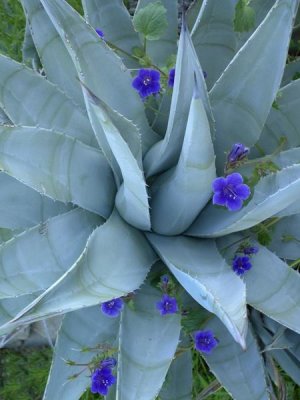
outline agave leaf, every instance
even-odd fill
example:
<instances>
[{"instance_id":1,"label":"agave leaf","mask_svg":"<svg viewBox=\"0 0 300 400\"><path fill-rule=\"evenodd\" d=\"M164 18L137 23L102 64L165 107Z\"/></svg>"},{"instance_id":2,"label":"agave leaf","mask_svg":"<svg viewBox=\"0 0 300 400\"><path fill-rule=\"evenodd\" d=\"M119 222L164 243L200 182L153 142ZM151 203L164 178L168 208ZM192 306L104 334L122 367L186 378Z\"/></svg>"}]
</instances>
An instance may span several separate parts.
<instances>
[{"instance_id":1,"label":"agave leaf","mask_svg":"<svg viewBox=\"0 0 300 400\"><path fill-rule=\"evenodd\" d=\"M245 339L247 328L245 286L243 282L232 270L221 256L218 251L214 241L207 240L203 241L191 238L183 237L168 237L151 234L145 234L150 242L165 263L180 283L196 301L209 311L215 313L222 321L236 341L245 347ZM227 289L229 285L231 289L229 294Z\"/></svg>"},{"instance_id":2,"label":"agave leaf","mask_svg":"<svg viewBox=\"0 0 300 400\"><path fill-rule=\"evenodd\" d=\"M0 163L2 170L41 193L55 199L65 202L71 202L104 217L108 217L113 207L115 191L112 173L104 157L101 152L70 137L48 130L28 127L0 127Z\"/></svg>"},{"instance_id":3,"label":"agave leaf","mask_svg":"<svg viewBox=\"0 0 300 400\"><path fill-rule=\"evenodd\" d=\"M181 327L179 315L174 315L161 316L155 306L157 301L159 301L161 296L160 292L155 289L146 286L141 289L134 301L134 311L126 305L121 317L119 336L118 380L117 381L116 397L125 400L151 400L156 397L163 383L169 367L174 356L178 344Z\"/></svg>"},{"instance_id":4,"label":"agave leaf","mask_svg":"<svg viewBox=\"0 0 300 400\"><path fill-rule=\"evenodd\" d=\"M160 176L152 185L151 208L152 227L154 231L162 234L173 235L179 234L186 230L194 220L211 196L211 184L216 176L214 151L212 143L209 124L202 101L198 96L196 92L192 100L182 149L180 157L177 166Z\"/></svg>"},{"instance_id":5,"label":"agave leaf","mask_svg":"<svg viewBox=\"0 0 300 400\"><path fill-rule=\"evenodd\" d=\"M79 83L76 79L77 73L72 61L62 41L48 16L45 12L39 0L21 0L30 29L33 41L39 54L42 64L48 79L59 86L73 101L83 109L85 108L81 89Z\"/></svg>"},{"instance_id":6,"label":"agave leaf","mask_svg":"<svg viewBox=\"0 0 300 400\"><path fill-rule=\"evenodd\" d=\"M233 27L233 22L235 7L237 0L211 0L203 2L201 10L195 23L191 34L196 52L203 68L208 74L206 80L208 88L211 88L235 54L237 46L237 39Z\"/></svg>"},{"instance_id":7,"label":"agave leaf","mask_svg":"<svg viewBox=\"0 0 300 400\"><path fill-rule=\"evenodd\" d=\"M52 284L67 270L68 270L81 254L88 238L92 232L103 220L99 217L78 208L69 212L50 219L48 221L23 232L0 246L0 298L14 297L47 289Z\"/></svg>"},{"instance_id":8,"label":"agave leaf","mask_svg":"<svg viewBox=\"0 0 300 400\"><path fill-rule=\"evenodd\" d=\"M223 207L217 207L211 204L206 207L187 232L188 235L200 237L217 237L249 228L276 214L290 205L297 199L300 199L300 165L295 165L287 167L276 173L271 174L262 178L255 187L253 196L249 203L239 211L231 212Z\"/></svg>"},{"instance_id":9,"label":"agave leaf","mask_svg":"<svg viewBox=\"0 0 300 400\"><path fill-rule=\"evenodd\" d=\"M40 0L62 39L72 58L81 80L88 87L100 98L113 109L130 120L137 125L141 132L144 151L150 147L157 139L156 134L152 131L147 122L142 101L137 93L132 87L132 78L130 73L120 59L105 43L91 27L63 0ZM112 88L112 81L114 84Z\"/></svg>"},{"instance_id":10,"label":"agave leaf","mask_svg":"<svg viewBox=\"0 0 300 400\"><path fill-rule=\"evenodd\" d=\"M203 4L204 0L196 0L191 3L186 13L186 18L189 30L192 31L194 27L196 22L198 22L198 18L201 8Z\"/></svg>"},{"instance_id":11,"label":"agave leaf","mask_svg":"<svg viewBox=\"0 0 300 400\"><path fill-rule=\"evenodd\" d=\"M38 71L41 67L41 62L33 41L28 21L26 21L25 33L24 38L22 49L23 62L30 67L36 71Z\"/></svg>"},{"instance_id":12,"label":"agave leaf","mask_svg":"<svg viewBox=\"0 0 300 400\"><path fill-rule=\"evenodd\" d=\"M248 329L246 340L246 350L242 350L240 346L232 340L232 338L223 325L217 318L212 318L204 328L211 330L219 341L218 346L209 354L203 356L211 371L235 400L269 400L269 395L265 378L263 362L259 349L252 333L251 329Z\"/></svg>"},{"instance_id":13,"label":"agave leaf","mask_svg":"<svg viewBox=\"0 0 300 400\"><path fill-rule=\"evenodd\" d=\"M119 318L111 319L101 314L100 307L96 306L83 310L75 311L65 316L58 334L54 352L54 356L43 400L79 399L81 395L90 384L91 380L88 376L89 370L81 373L83 366L71 366L67 365L66 361L70 360L78 364L88 364L95 355L95 351L82 351L83 349L94 348L102 344L114 347L114 341L118 332ZM79 374L74 380L68 380L68 377Z\"/></svg>"},{"instance_id":14,"label":"agave leaf","mask_svg":"<svg viewBox=\"0 0 300 400\"><path fill-rule=\"evenodd\" d=\"M299 274L285 263L272 252L259 245L259 250L252 260L252 269L245 276L245 282L247 290L247 303L276 321L300 334L300 322L299 318L300 306L300 278Z\"/></svg>"},{"instance_id":15,"label":"agave leaf","mask_svg":"<svg viewBox=\"0 0 300 400\"><path fill-rule=\"evenodd\" d=\"M300 102L299 96L300 84L300 79L292 82L288 85L280 89L276 98L277 108L272 107L260 139L257 144L268 153L270 153L278 147L280 138L284 136L286 139L288 148L296 147L300 145L300 130L299 126L300 122L299 112Z\"/></svg>"},{"instance_id":16,"label":"agave leaf","mask_svg":"<svg viewBox=\"0 0 300 400\"><path fill-rule=\"evenodd\" d=\"M142 46L138 36L133 27L131 17L122 0L82 0L86 20L96 29L100 29L104 34L104 40L113 44L130 54L132 53L132 47ZM127 66L132 68L137 67L138 63L131 58L125 55L120 52L120 55Z\"/></svg>"},{"instance_id":17,"label":"agave leaf","mask_svg":"<svg viewBox=\"0 0 300 400\"><path fill-rule=\"evenodd\" d=\"M283 87L287 85L292 82L295 78L299 79L300 69L300 60L298 57L297 59L293 61L288 63L285 68L284 74L282 79L281 86Z\"/></svg>"},{"instance_id":18,"label":"agave leaf","mask_svg":"<svg viewBox=\"0 0 300 400\"><path fill-rule=\"evenodd\" d=\"M0 187L4 188L0 192L0 227L14 230L22 228L28 228L43 222L49 218L59 214L61 214L70 210L70 206L64 204L60 202L55 202L51 199L41 195L37 192L26 186L15 179L4 173L0 173Z\"/></svg>"},{"instance_id":19,"label":"agave leaf","mask_svg":"<svg viewBox=\"0 0 300 400\"><path fill-rule=\"evenodd\" d=\"M90 111L97 123L103 130L105 137L100 136L99 142L102 143L104 138L105 144L102 148L108 151L108 160L109 158L113 167L117 162L117 168L121 171L123 182L118 191L116 198L116 206L120 214L127 222L136 227L143 230L150 230L150 219L147 190L142 168L141 151L141 146L139 133L134 125L129 121L118 115L114 112L104 103L92 93L86 89L89 103ZM115 124L112 119L115 118ZM117 172L115 166L114 170Z\"/></svg>"},{"instance_id":20,"label":"agave leaf","mask_svg":"<svg viewBox=\"0 0 300 400\"><path fill-rule=\"evenodd\" d=\"M203 74L188 31L184 21L178 47L177 59L175 69L176 71L171 106L167 130L164 139L155 144L146 155L144 159L144 165L147 176L153 175L159 172L165 171L176 164L178 160L181 151L190 105L193 95L195 84L195 74L199 89L199 96L203 102L210 122L212 121L212 118Z\"/></svg>"},{"instance_id":21,"label":"agave leaf","mask_svg":"<svg viewBox=\"0 0 300 400\"><path fill-rule=\"evenodd\" d=\"M147 41L147 53L156 65L164 66L168 57L173 54L176 54L177 50L177 41L178 19L177 1L159 0L159 1L165 8L167 10L166 15L168 25L163 35L157 40L152 40ZM141 9L145 7L149 4L153 3L153 0L139 0L137 6L135 10L135 16Z\"/></svg>"},{"instance_id":22,"label":"agave leaf","mask_svg":"<svg viewBox=\"0 0 300 400\"><path fill-rule=\"evenodd\" d=\"M222 171L225 159L225 152L229 151L234 143L241 142L248 146L253 146L259 138L277 92L279 88L284 69L295 10L299 1L291 0L279 0L254 33L232 60L210 92L210 98L216 121L216 132L215 149L218 163L217 170ZM272 65L268 62L272 58Z\"/></svg>"},{"instance_id":23,"label":"agave leaf","mask_svg":"<svg viewBox=\"0 0 300 400\"><path fill-rule=\"evenodd\" d=\"M295 383L300 384L300 362L293 355L289 350L269 350L269 347L273 340L273 336L269 333L258 319L258 315L255 319L256 324L255 324L258 335L261 340L265 346L265 351L272 356L286 373L293 379Z\"/></svg>"},{"instance_id":24,"label":"agave leaf","mask_svg":"<svg viewBox=\"0 0 300 400\"><path fill-rule=\"evenodd\" d=\"M10 326L21 323L28 323L48 317L61 314L97 304L125 295L137 289L143 282L152 264L156 261L157 257L142 234L122 220L116 210L104 225L97 228L90 237L84 251L77 261L64 275L39 297L21 312L12 322Z\"/></svg>"},{"instance_id":25,"label":"agave leaf","mask_svg":"<svg viewBox=\"0 0 300 400\"><path fill-rule=\"evenodd\" d=\"M0 125L11 124L11 122L8 117L2 109L1 107L0 110Z\"/></svg>"},{"instance_id":26,"label":"agave leaf","mask_svg":"<svg viewBox=\"0 0 300 400\"><path fill-rule=\"evenodd\" d=\"M192 400L192 382L193 384L192 375L192 358L191 351L188 350L181 354L176 356L176 357L172 362L165 381L163 386L159 394L159 399L164 400Z\"/></svg>"},{"instance_id":27,"label":"agave leaf","mask_svg":"<svg viewBox=\"0 0 300 400\"><path fill-rule=\"evenodd\" d=\"M268 247L272 251L279 257L284 259L295 260L300 258L300 234L299 230L300 222L300 214L296 214L289 217L284 218L277 222L272 230L272 241Z\"/></svg>"},{"instance_id":28,"label":"agave leaf","mask_svg":"<svg viewBox=\"0 0 300 400\"><path fill-rule=\"evenodd\" d=\"M6 326L6 328L1 327L4 325L10 320L27 305L29 304L37 297L36 294L29 294L15 298L11 298L0 300L0 337L3 335L8 335L14 332L15 328ZM9 338L1 338L2 341Z\"/></svg>"},{"instance_id":29,"label":"agave leaf","mask_svg":"<svg viewBox=\"0 0 300 400\"><path fill-rule=\"evenodd\" d=\"M37 73L26 67L0 54L0 105L5 111L13 123L18 125L37 126L49 129L56 129L61 132L79 139L89 145L95 145L96 143L90 124L86 116L75 106L73 102L54 85Z\"/></svg>"}]
</instances>

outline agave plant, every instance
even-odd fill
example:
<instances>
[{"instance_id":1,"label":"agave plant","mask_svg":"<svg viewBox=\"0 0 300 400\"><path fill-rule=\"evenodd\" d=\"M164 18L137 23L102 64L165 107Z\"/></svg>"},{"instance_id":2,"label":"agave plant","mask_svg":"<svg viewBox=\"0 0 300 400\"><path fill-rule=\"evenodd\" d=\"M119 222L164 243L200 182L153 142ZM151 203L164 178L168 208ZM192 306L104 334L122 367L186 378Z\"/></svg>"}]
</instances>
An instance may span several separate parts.
<instances>
[{"instance_id":1,"label":"agave plant","mask_svg":"<svg viewBox=\"0 0 300 400\"><path fill-rule=\"evenodd\" d=\"M78 399L88 387L112 400L192 399L192 351L199 351L218 380L236 400L258 400L275 398L279 365L300 385L300 278L296 268L299 264L300 136L299 126L300 80L293 80L296 69L285 65L291 33L298 6L298 0L257 1L217 0L196 1L183 18L180 36L178 41L178 6L175 0L139 0L133 19L121 0L82 0L84 19L63 0L21 0L27 21L22 64L0 55L0 160L1 172L0 219L1 233L0 330L5 344L22 326L64 315L57 337L53 361L43 399ZM246 23L247 31L237 33Z\"/></svg>"}]
</instances>

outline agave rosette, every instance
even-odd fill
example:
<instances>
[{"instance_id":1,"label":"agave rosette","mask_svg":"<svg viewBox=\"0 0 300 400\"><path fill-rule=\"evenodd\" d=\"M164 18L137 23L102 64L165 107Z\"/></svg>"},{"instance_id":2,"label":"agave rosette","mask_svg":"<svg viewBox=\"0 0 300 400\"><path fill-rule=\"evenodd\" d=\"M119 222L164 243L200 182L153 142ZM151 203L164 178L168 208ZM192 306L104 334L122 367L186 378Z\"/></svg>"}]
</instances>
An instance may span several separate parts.
<instances>
[{"instance_id":1,"label":"agave rosette","mask_svg":"<svg viewBox=\"0 0 300 400\"><path fill-rule=\"evenodd\" d=\"M237 0L209 0L195 3L186 16L177 45L177 1L161 0L166 10L167 27L159 39L147 41L147 53L156 67L163 72L169 56L177 53L173 91L167 90L153 100L160 111L152 113L131 85L138 63L130 55L134 47L141 46L140 38L122 1L82 0L85 20L63 0L21 0L28 21L23 51L25 65L0 55L0 157L2 193L0 197L1 258L0 283L0 332L6 339L21 326L65 314L58 334L53 362L44 399L78 399L90 384L90 377L76 365L90 362L92 353L77 351L107 343L115 348L118 360L116 385L109 392L109 399L192 399L192 363L185 320L190 315L198 314L199 327L213 331L219 345L205 359L212 371L234 398L245 400L268 399L272 390L270 380L274 375L273 357L299 384L300 368L299 340L300 326L300 276L286 261L300 258L299 236L296 222L299 218L300 181L299 80L292 81L285 67L288 46L298 4L296 0L252 2L257 14L256 27L243 35L234 31L232 24ZM251 148L251 161L237 167L234 172L242 173L251 188L251 197L236 212L212 204L212 183L223 174L227 154L237 142ZM156 306L162 295L156 281L167 269L176 283L181 305L186 312L161 316ZM258 251L251 259L251 269L240 278L231 265L240 243L248 238ZM101 313L99 304L121 297L126 301L119 318L108 318ZM275 226L273 241L266 246L256 242L256 227L268 229L268 223ZM255 180L256 165L268 166L261 178ZM147 5L156 2L139 0L136 14ZM282 342L280 351L273 343L279 332ZM285 150L277 151L282 135L285 139ZM267 357L260 356L261 346L266 346ZM76 382L65 383L70 375L76 376ZM258 155L257 148L264 151L265 156ZM206 80L200 65L208 74Z\"/></svg>"}]
</instances>

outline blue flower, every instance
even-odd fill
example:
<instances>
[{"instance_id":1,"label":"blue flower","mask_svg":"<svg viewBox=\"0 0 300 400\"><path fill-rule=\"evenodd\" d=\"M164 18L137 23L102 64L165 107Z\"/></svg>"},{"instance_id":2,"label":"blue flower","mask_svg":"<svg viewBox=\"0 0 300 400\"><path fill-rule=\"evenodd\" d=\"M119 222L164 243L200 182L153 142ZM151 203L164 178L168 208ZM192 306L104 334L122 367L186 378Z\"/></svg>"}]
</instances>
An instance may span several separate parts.
<instances>
[{"instance_id":1,"label":"blue flower","mask_svg":"<svg viewBox=\"0 0 300 400\"><path fill-rule=\"evenodd\" d=\"M251 269L252 265L250 261L250 258L246 256L235 256L232 263L232 267L234 271L237 275L243 275L246 271Z\"/></svg>"},{"instance_id":2,"label":"blue flower","mask_svg":"<svg viewBox=\"0 0 300 400\"><path fill-rule=\"evenodd\" d=\"M250 246L248 247L244 247L243 249L243 253L246 255L250 255L258 253L259 250L258 247L254 246Z\"/></svg>"},{"instance_id":3,"label":"blue flower","mask_svg":"<svg viewBox=\"0 0 300 400\"><path fill-rule=\"evenodd\" d=\"M142 98L144 98L152 94L158 93L160 90L160 74L157 70L149 69L140 69L138 74L134 79L132 83L133 88L137 90Z\"/></svg>"},{"instance_id":4,"label":"blue flower","mask_svg":"<svg viewBox=\"0 0 300 400\"><path fill-rule=\"evenodd\" d=\"M106 396L108 392L109 387L116 383L116 378L112 373L110 368L97 368L93 373L91 377L92 382L91 385L91 392Z\"/></svg>"},{"instance_id":5,"label":"blue flower","mask_svg":"<svg viewBox=\"0 0 300 400\"><path fill-rule=\"evenodd\" d=\"M213 204L225 206L231 211L235 211L240 210L243 204L243 200L246 200L250 195L250 187L243 183L243 177L238 173L233 173L225 177L220 177L215 179L212 184L212 188L214 192L213 199Z\"/></svg>"},{"instance_id":6,"label":"blue flower","mask_svg":"<svg viewBox=\"0 0 300 400\"><path fill-rule=\"evenodd\" d=\"M104 368L114 368L117 364L117 363L116 359L112 357L107 357L109 358L103 359L100 363L101 367Z\"/></svg>"},{"instance_id":7,"label":"blue flower","mask_svg":"<svg viewBox=\"0 0 300 400\"><path fill-rule=\"evenodd\" d=\"M178 312L178 307L176 299L167 295L168 294L164 294L161 301L160 301L156 303L156 307L160 312L161 315L172 314Z\"/></svg>"},{"instance_id":8,"label":"blue flower","mask_svg":"<svg viewBox=\"0 0 300 400\"><path fill-rule=\"evenodd\" d=\"M163 285L168 285L169 281L169 276L167 275L162 275L161 277L161 281Z\"/></svg>"},{"instance_id":9,"label":"blue flower","mask_svg":"<svg viewBox=\"0 0 300 400\"><path fill-rule=\"evenodd\" d=\"M233 145L231 150L228 155L227 158L228 163L235 163L245 158L249 152L249 148L240 143L237 143Z\"/></svg>"},{"instance_id":10,"label":"blue flower","mask_svg":"<svg viewBox=\"0 0 300 400\"><path fill-rule=\"evenodd\" d=\"M103 39L104 39L104 35L103 31L99 29L95 29L98 35Z\"/></svg>"},{"instance_id":11,"label":"blue flower","mask_svg":"<svg viewBox=\"0 0 300 400\"><path fill-rule=\"evenodd\" d=\"M201 352L208 354L217 346L218 342L215 338L212 331L208 330L204 331L199 331L195 332L194 337L195 349Z\"/></svg>"},{"instance_id":12,"label":"blue flower","mask_svg":"<svg viewBox=\"0 0 300 400\"><path fill-rule=\"evenodd\" d=\"M175 72L175 68L174 68L169 71L168 84L171 88L172 87L174 86Z\"/></svg>"},{"instance_id":13,"label":"blue flower","mask_svg":"<svg viewBox=\"0 0 300 400\"><path fill-rule=\"evenodd\" d=\"M113 317L118 317L120 313L123 308L124 304L123 300L121 298L117 298L101 304L101 309L104 314L110 317L115 318Z\"/></svg>"}]
</instances>

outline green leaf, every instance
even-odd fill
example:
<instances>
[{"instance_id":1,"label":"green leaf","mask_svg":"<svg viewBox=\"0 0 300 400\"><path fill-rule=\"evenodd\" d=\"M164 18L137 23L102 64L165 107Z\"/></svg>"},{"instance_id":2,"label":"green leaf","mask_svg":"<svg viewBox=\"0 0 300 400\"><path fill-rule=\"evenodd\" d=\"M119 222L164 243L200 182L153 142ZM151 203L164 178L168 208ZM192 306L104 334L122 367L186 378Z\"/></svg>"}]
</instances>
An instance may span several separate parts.
<instances>
[{"instance_id":1,"label":"green leaf","mask_svg":"<svg viewBox=\"0 0 300 400\"><path fill-rule=\"evenodd\" d=\"M152 227L155 232L170 235L176 235L181 233L188 228L208 201L211 195L211 184L216 176L214 151L212 143L209 124L205 111L202 100L198 97L196 88L195 95L192 100L184 138L183 145L177 166L163 174L151 185L151 209Z\"/></svg>"},{"instance_id":2,"label":"green leaf","mask_svg":"<svg viewBox=\"0 0 300 400\"><path fill-rule=\"evenodd\" d=\"M163 383L169 367L174 356L178 344L181 327L180 322L180 316L175 314L171 315L161 316L155 305L161 299L161 293L157 290L148 286L143 286L135 298L135 311L126 306L121 316L119 338L118 376L116 392L116 398L127 400L151 400L156 397Z\"/></svg>"},{"instance_id":3,"label":"green leaf","mask_svg":"<svg viewBox=\"0 0 300 400\"><path fill-rule=\"evenodd\" d=\"M232 340L232 338L217 318L212 318L204 328L212 330L219 342L217 347L209 354L203 356L211 371L234 399L253 400L269 400L269 394L266 383L262 356L250 328L248 331L246 342L246 350L241 349L239 345Z\"/></svg>"},{"instance_id":4,"label":"green leaf","mask_svg":"<svg viewBox=\"0 0 300 400\"><path fill-rule=\"evenodd\" d=\"M241 231L256 225L266 219L275 215L296 201L300 199L300 165L293 165L285 168L278 172L263 177L255 187L253 196L249 202L241 210L234 212L230 212L224 207L217 207L210 203L202 212L187 232L188 235L200 237L219 237L234 232Z\"/></svg>"},{"instance_id":5,"label":"green leaf","mask_svg":"<svg viewBox=\"0 0 300 400\"><path fill-rule=\"evenodd\" d=\"M215 313L222 321L236 341L245 347L245 339L247 328L245 284L232 270L227 264L218 251L214 241L206 240L201 240L180 236L172 237L161 236L153 234L145 234L154 248L179 282L196 301L209 311ZM228 292L228 285L232 289Z\"/></svg>"},{"instance_id":6,"label":"green leaf","mask_svg":"<svg viewBox=\"0 0 300 400\"><path fill-rule=\"evenodd\" d=\"M115 346L114 342L118 332L119 318L109 318L102 314L99 305L67 314L63 320L56 342L52 364L43 400L79 399L86 388L90 386L91 380L88 375L89 369L83 373L79 373L85 368L81 364L89 364L97 353L94 351L81 351L85 348L95 348L100 345L106 345ZM66 360L70 360L82 366L67 365ZM69 376L79 374L74 381L68 381Z\"/></svg>"},{"instance_id":7,"label":"green leaf","mask_svg":"<svg viewBox=\"0 0 300 400\"><path fill-rule=\"evenodd\" d=\"M142 230L150 230L151 226L146 184L142 170L141 145L139 132L135 126L129 121L117 114L91 92L86 89L87 99L90 108L89 112L93 115L95 127L99 123L104 133L104 138L100 132L99 142L106 144L101 146L110 160L116 174L120 169L123 180L116 197L116 206L121 216L130 224ZM117 167L115 165L116 161Z\"/></svg>"},{"instance_id":8,"label":"green leaf","mask_svg":"<svg viewBox=\"0 0 300 400\"><path fill-rule=\"evenodd\" d=\"M167 10L160 1L157 1L149 4L143 8L138 9L133 18L133 24L135 31L143 35L146 40L158 40L164 33L166 29L168 24L167 20L166 15Z\"/></svg>"},{"instance_id":9,"label":"green leaf","mask_svg":"<svg viewBox=\"0 0 300 400\"><path fill-rule=\"evenodd\" d=\"M155 64L159 66L165 67L168 59L172 54L176 54L177 50L178 28L178 1L160 0L160 4L166 9L165 17L167 21L167 27L162 35L159 40L150 40L146 45L146 53ZM150 5L153 4L153 0L138 0L137 5L135 11L135 15L141 10Z\"/></svg>"},{"instance_id":10,"label":"green leaf","mask_svg":"<svg viewBox=\"0 0 300 400\"><path fill-rule=\"evenodd\" d=\"M163 386L159 394L159 399L164 400L192 400L192 386L193 382L192 371L192 360L191 351L189 350L177 356L172 362L165 381Z\"/></svg>"},{"instance_id":11,"label":"green leaf","mask_svg":"<svg viewBox=\"0 0 300 400\"><path fill-rule=\"evenodd\" d=\"M84 103L80 85L76 78L77 74L72 61L61 39L57 33L51 21L45 12L39 0L21 0L30 29L33 41L40 56L41 61L47 77L50 81L57 85L62 91L66 93L69 98L73 99L74 103L79 106L84 110ZM40 102L40 98L38 95L38 99Z\"/></svg>"},{"instance_id":12,"label":"green leaf","mask_svg":"<svg viewBox=\"0 0 300 400\"><path fill-rule=\"evenodd\" d=\"M140 129L142 136L142 146L144 151L157 141L158 137L149 126L145 115L143 103L138 94L132 87L132 76L120 59L106 44L90 26L67 4L65 0L40 0L69 52L75 65L81 80L87 87L92 88L96 96L106 103L114 110L133 122Z\"/></svg>"},{"instance_id":13,"label":"green leaf","mask_svg":"<svg viewBox=\"0 0 300 400\"><path fill-rule=\"evenodd\" d=\"M176 71L170 112L169 117L167 130L164 139L158 142L149 150L144 159L144 166L147 176L153 175L166 170L175 165L179 158L183 142L185 129L195 85L195 74L199 89L198 97L202 100L213 131L212 116L205 83L202 71L189 34L187 27L183 24L179 42L177 58L175 69Z\"/></svg>"},{"instance_id":14,"label":"green leaf","mask_svg":"<svg viewBox=\"0 0 300 400\"><path fill-rule=\"evenodd\" d=\"M231 148L233 143L242 143L249 147L254 145L260 136L273 102L279 88L285 64L290 36L297 3L293 0L279 0L262 23L229 64L210 92L210 98L216 122L215 150L217 158L217 171L223 171L226 154ZM268 62L272 58L272 65ZM264 90L260 91L263 86Z\"/></svg>"},{"instance_id":15,"label":"green leaf","mask_svg":"<svg viewBox=\"0 0 300 400\"><path fill-rule=\"evenodd\" d=\"M134 30L131 17L122 0L82 0L86 20L96 29L101 29L104 34L104 39L124 50L131 54L133 48L141 45L138 35ZM131 68L138 68L138 63L120 52L119 55L127 66Z\"/></svg>"},{"instance_id":16,"label":"green leaf","mask_svg":"<svg viewBox=\"0 0 300 400\"><path fill-rule=\"evenodd\" d=\"M125 295L137 289L143 282L152 264L156 261L157 257L144 237L142 233L127 224L119 216L115 211L104 225L97 228L90 237L84 251L76 262L62 277L25 309L8 325L13 326L24 323L28 323L48 317L61 314L97 304Z\"/></svg>"},{"instance_id":17,"label":"green leaf","mask_svg":"<svg viewBox=\"0 0 300 400\"><path fill-rule=\"evenodd\" d=\"M195 49L203 70L207 72L207 78L205 79L208 89L212 87L223 71L235 55L237 44L236 34L233 28L233 21L235 6L237 0L210 0L204 2L192 29L191 34Z\"/></svg>"},{"instance_id":18,"label":"green leaf","mask_svg":"<svg viewBox=\"0 0 300 400\"><path fill-rule=\"evenodd\" d=\"M43 196L17 180L4 173L0 173L0 187L4 188L0 192L0 227L15 230L15 229L28 228L44 222L49 218L62 213L69 211L71 207L62 203Z\"/></svg>"},{"instance_id":19,"label":"green leaf","mask_svg":"<svg viewBox=\"0 0 300 400\"><path fill-rule=\"evenodd\" d=\"M0 246L0 298L14 297L47 289L52 284L58 279L70 268L80 255L85 247L88 238L92 232L99 224L103 223L102 219L79 208L50 219L48 221L23 232Z\"/></svg>"},{"instance_id":20,"label":"green leaf","mask_svg":"<svg viewBox=\"0 0 300 400\"><path fill-rule=\"evenodd\" d=\"M95 145L96 141L88 119L84 113L76 107L72 100L63 93L53 84L39 74L7 57L0 55L0 105L13 123L17 125L32 126L37 126L48 129L56 129L60 132L79 139L89 145Z\"/></svg>"},{"instance_id":21,"label":"green leaf","mask_svg":"<svg viewBox=\"0 0 300 400\"><path fill-rule=\"evenodd\" d=\"M66 203L70 202L107 218L110 214L114 204L115 188L111 171L104 157L100 151L86 145L70 137L49 130L27 127L0 127L0 165L3 171L43 194Z\"/></svg>"},{"instance_id":22,"label":"green leaf","mask_svg":"<svg viewBox=\"0 0 300 400\"><path fill-rule=\"evenodd\" d=\"M300 334L300 322L299 318L300 306L300 277L298 273L290 267L274 254L262 246L259 246L259 251L252 259L252 267L248 274L245 274L245 280L247 291L247 303L276 321Z\"/></svg>"},{"instance_id":23,"label":"green leaf","mask_svg":"<svg viewBox=\"0 0 300 400\"><path fill-rule=\"evenodd\" d=\"M255 12L253 8L248 3L252 4L247 0L239 0L235 7L234 28L236 32L242 32L251 30L255 25Z\"/></svg>"}]
</instances>

